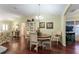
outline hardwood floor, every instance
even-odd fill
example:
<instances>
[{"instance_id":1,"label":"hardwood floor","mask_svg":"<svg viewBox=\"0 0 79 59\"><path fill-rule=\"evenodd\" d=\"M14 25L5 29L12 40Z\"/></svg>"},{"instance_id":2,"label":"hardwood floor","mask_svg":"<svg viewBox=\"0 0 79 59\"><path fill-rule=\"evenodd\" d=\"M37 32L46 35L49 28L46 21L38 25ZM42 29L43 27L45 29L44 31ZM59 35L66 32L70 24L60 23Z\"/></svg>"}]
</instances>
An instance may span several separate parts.
<instances>
[{"instance_id":1,"label":"hardwood floor","mask_svg":"<svg viewBox=\"0 0 79 59\"><path fill-rule=\"evenodd\" d=\"M52 42L52 49L50 50L44 50L39 47L39 52L38 53L34 51L29 51L28 47L27 40L22 37L23 38L18 39L17 37L17 39L13 39L13 40L2 45L8 48L8 52L7 50L6 54L78 54L79 52L79 43L77 43L70 45L66 47L64 47L59 43L57 46L56 42Z\"/></svg>"}]
</instances>

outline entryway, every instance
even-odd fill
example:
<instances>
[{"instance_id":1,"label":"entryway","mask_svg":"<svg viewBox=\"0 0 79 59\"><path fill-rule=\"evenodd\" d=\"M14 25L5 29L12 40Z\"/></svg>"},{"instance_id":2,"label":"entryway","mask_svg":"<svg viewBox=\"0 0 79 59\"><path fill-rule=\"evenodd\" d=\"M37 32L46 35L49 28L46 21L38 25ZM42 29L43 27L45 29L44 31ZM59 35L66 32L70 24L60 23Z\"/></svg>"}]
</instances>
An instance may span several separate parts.
<instances>
[{"instance_id":1,"label":"entryway","mask_svg":"<svg viewBox=\"0 0 79 59\"><path fill-rule=\"evenodd\" d=\"M75 24L75 30L74 28L75 32L75 41L78 42L79 42L79 21L76 21Z\"/></svg>"}]
</instances>

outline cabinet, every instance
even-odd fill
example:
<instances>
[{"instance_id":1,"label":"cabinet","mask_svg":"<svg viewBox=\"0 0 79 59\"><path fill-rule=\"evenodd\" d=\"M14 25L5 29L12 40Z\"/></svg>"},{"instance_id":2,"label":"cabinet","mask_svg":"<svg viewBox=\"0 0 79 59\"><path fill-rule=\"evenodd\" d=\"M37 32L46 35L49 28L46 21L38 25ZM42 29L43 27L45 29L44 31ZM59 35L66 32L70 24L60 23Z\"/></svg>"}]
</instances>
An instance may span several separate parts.
<instances>
[{"instance_id":1,"label":"cabinet","mask_svg":"<svg viewBox=\"0 0 79 59\"><path fill-rule=\"evenodd\" d=\"M73 21L66 21L66 45L73 44L75 41L75 29L74 31L75 24L74 26L75 22Z\"/></svg>"},{"instance_id":2,"label":"cabinet","mask_svg":"<svg viewBox=\"0 0 79 59\"><path fill-rule=\"evenodd\" d=\"M30 33L35 33L36 31L36 25L34 19L28 21L28 19L26 23L27 25L27 31Z\"/></svg>"},{"instance_id":3,"label":"cabinet","mask_svg":"<svg viewBox=\"0 0 79 59\"><path fill-rule=\"evenodd\" d=\"M67 45L72 44L75 42L75 33L66 33L66 43Z\"/></svg>"}]
</instances>

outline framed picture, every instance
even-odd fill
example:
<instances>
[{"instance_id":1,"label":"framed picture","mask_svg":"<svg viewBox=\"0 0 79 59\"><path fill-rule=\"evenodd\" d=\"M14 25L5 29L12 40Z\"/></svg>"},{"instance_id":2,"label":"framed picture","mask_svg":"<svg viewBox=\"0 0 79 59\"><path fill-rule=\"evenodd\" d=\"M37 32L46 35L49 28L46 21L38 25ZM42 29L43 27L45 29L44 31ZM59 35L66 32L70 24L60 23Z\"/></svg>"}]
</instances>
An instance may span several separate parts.
<instances>
[{"instance_id":1,"label":"framed picture","mask_svg":"<svg viewBox=\"0 0 79 59\"><path fill-rule=\"evenodd\" d=\"M53 22L47 22L46 24L46 28L49 29L53 29Z\"/></svg>"},{"instance_id":2,"label":"framed picture","mask_svg":"<svg viewBox=\"0 0 79 59\"><path fill-rule=\"evenodd\" d=\"M45 22L40 22L39 24L39 28L45 28Z\"/></svg>"}]
</instances>

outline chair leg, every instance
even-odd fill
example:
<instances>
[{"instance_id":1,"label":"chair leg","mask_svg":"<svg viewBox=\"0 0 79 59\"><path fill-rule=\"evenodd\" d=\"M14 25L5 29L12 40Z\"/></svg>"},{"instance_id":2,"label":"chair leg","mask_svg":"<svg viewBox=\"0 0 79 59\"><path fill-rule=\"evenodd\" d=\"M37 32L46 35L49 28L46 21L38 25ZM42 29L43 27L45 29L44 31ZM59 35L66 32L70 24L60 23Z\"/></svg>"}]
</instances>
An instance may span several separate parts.
<instances>
[{"instance_id":1,"label":"chair leg","mask_svg":"<svg viewBox=\"0 0 79 59\"><path fill-rule=\"evenodd\" d=\"M52 42L50 40L50 51L52 48L52 43L51 45Z\"/></svg>"},{"instance_id":2,"label":"chair leg","mask_svg":"<svg viewBox=\"0 0 79 59\"><path fill-rule=\"evenodd\" d=\"M37 44L37 48L36 52L38 52L38 46Z\"/></svg>"},{"instance_id":3,"label":"chair leg","mask_svg":"<svg viewBox=\"0 0 79 59\"><path fill-rule=\"evenodd\" d=\"M58 40L60 39L57 39L57 47L58 45Z\"/></svg>"},{"instance_id":4,"label":"chair leg","mask_svg":"<svg viewBox=\"0 0 79 59\"><path fill-rule=\"evenodd\" d=\"M38 46L37 44L35 48L36 52L38 52Z\"/></svg>"},{"instance_id":5,"label":"chair leg","mask_svg":"<svg viewBox=\"0 0 79 59\"><path fill-rule=\"evenodd\" d=\"M38 45L36 45L37 46L33 49L37 52L38 52ZM32 44L30 44L30 51L32 50L31 47L32 49Z\"/></svg>"},{"instance_id":6,"label":"chair leg","mask_svg":"<svg viewBox=\"0 0 79 59\"><path fill-rule=\"evenodd\" d=\"M31 52L31 47L32 47L30 43L30 50Z\"/></svg>"}]
</instances>

